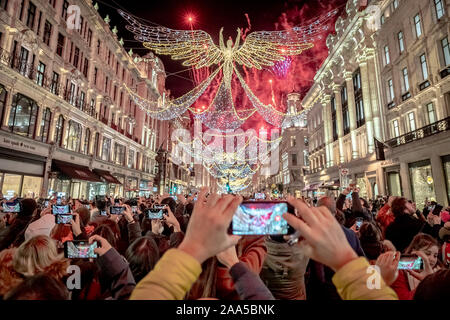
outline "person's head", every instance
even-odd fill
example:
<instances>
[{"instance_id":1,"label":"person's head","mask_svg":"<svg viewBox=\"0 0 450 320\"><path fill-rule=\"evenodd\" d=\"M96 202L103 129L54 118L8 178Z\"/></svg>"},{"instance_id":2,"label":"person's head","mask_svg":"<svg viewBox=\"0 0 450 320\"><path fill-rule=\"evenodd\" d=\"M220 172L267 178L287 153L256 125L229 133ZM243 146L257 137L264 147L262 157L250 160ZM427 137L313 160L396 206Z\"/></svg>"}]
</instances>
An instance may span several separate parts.
<instances>
[{"instance_id":1,"label":"person's head","mask_svg":"<svg viewBox=\"0 0 450 320\"><path fill-rule=\"evenodd\" d=\"M444 269L431 274L421 281L416 289L413 300L441 300L446 298L450 296L450 270Z\"/></svg>"},{"instance_id":2,"label":"person's head","mask_svg":"<svg viewBox=\"0 0 450 320\"><path fill-rule=\"evenodd\" d=\"M380 229L373 223L368 222L364 222L359 229L360 241L373 242L378 242L382 240L382 234Z\"/></svg>"},{"instance_id":3,"label":"person's head","mask_svg":"<svg viewBox=\"0 0 450 320\"><path fill-rule=\"evenodd\" d=\"M38 207L36 201L33 199L27 198L20 201L21 206L21 210L19 214L17 215L22 216L29 216L31 217L37 208Z\"/></svg>"},{"instance_id":4,"label":"person's head","mask_svg":"<svg viewBox=\"0 0 450 320\"><path fill-rule=\"evenodd\" d=\"M0 252L0 300L10 290L18 285L22 282L22 277L14 270L13 263L13 258L16 248L12 248L10 249L6 249Z\"/></svg>"},{"instance_id":5,"label":"person's head","mask_svg":"<svg viewBox=\"0 0 450 320\"><path fill-rule=\"evenodd\" d=\"M336 203L334 200L327 196L322 196L317 202L317 207L319 207L323 206L329 209L329 210L333 215L334 217L336 214Z\"/></svg>"},{"instance_id":6,"label":"person's head","mask_svg":"<svg viewBox=\"0 0 450 320\"><path fill-rule=\"evenodd\" d=\"M130 269L132 273L136 283L137 283L149 273L153 269L160 257L158 247L155 241L152 237L148 237L144 236L137 239L129 246L125 253L125 257L129 263Z\"/></svg>"},{"instance_id":7,"label":"person's head","mask_svg":"<svg viewBox=\"0 0 450 320\"><path fill-rule=\"evenodd\" d=\"M166 198L161 201L162 206L163 205L168 205L171 211L175 214L176 208L177 205L175 200L173 198L169 197Z\"/></svg>"},{"instance_id":8,"label":"person's head","mask_svg":"<svg viewBox=\"0 0 450 320\"><path fill-rule=\"evenodd\" d=\"M101 223L98 227L96 227L93 232L92 235L98 235L105 239L110 243L112 247L117 248L117 241L118 237L117 236L108 224Z\"/></svg>"},{"instance_id":9,"label":"person's head","mask_svg":"<svg viewBox=\"0 0 450 320\"><path fill-rule=\"evenodd\" d=\"M368 209L370 208L369 204L366 199L362 198L360 198L360 202L362 207Z\"/></svg>"},{"instance_id":10,"label":"person's head","mask_svg":"<svg viewBox=\"0 0 450 320\"><path fill-rule=\"evenodd\" d=\"M96 205L95 205L99 211L103 211L106 210L106 201L104 200L97 200L96 203Z\"/></svg>"},{"instance_id":11,"label":"person's head","mask_svg":"<svg viewBox=\"0 0 450 320\"><path fill-rule=\"evenodd\" d=\"M13 259L13 265L15 270L19 273L27 277L32 276L41 272L47 272L51 271L55 276L60 277L64 276L66 272L64 265L68 265L68 261L64 259L62 255L58 254L56 241L47 236L41 235L30 239L22 244L15 252Z\"/></svg>"},{"instance_id":12,"label":"person's head","mask_svg":"<svg viewBox=\"0 0 450 320\"><path fill-rule=\"evenodd\" d=\"M41 273L27 278L20 284L5 295L5 300L69 300L69 293L64 283L57 279L47 274Z\"/></svg>"},{"instance_id":13,"label":"person's head","mask_svg":"<svg viewBox=\"0 0 450 320\"><path fill-rule=\"evenodd\" d=\"M194 205L194 203L188 203L185 208L185 214L191 216L193 211Z\"/></svg>"},{"instance_id":14,"label":"person's head","mask_svg":"<svg viewBox=\"0 0 450 320\"><path fill-rule=\"evenodd\" d=\"M88 222L89 224L90 216L90 211L84 206L80 206L75 212L79 214L80 219L81 223L81 226L87 226Z\"/></svg>"},{"instance_id":15,"label":"person's head","mask_svg":"<svg viewBox=\"0 0 450 320\"><path fill-rule=\"evenodd\" d=\"M415 251L420 251L425 254L428 258L431 266L435 267L438 261L439 249L439 245L436 239L431 236L427 234L417 234L413 239L408 247L405 251L406 254L411 254Z\"/></svg>"},{"instance_id":16,"label":"person's head","mask_svg":"<svg viewBox=\"0 0 450 320\"><path fill-rule=\"evenodd\" d=\"M416 212L415 211L414 206L405 199L407 198L401 197L397 197L392 201L391 210L394 216L397 217L406 214L411 215Z\"/></svg>"}]
</instances>

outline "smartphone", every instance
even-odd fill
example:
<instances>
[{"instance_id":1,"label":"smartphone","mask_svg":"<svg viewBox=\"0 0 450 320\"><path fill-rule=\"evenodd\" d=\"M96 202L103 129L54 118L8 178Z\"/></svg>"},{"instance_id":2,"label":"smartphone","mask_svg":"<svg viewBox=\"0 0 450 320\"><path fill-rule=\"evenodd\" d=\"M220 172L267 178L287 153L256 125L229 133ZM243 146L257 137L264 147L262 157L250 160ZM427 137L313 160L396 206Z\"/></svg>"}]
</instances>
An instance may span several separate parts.
<instances>
[{"instance_id":1,"label":"smartphone","mask_svg":"<svg viewBox=\"0 0 450 320\"><path fill-rule=\"evenodd\" d=\"M58 195L56 203L58 206L61 205L61 197L59 196Z\"/></svg>"},{"instance_id":2,"label":"smartphone","mask_svg":"<svg viewBox=\"0 0 450 320\"><path fill-rule=\"evenodd\" d=\"M55 223L58 224L70 224L73 216L70 214L57 214L59 215L55 215Z\"/></svg>"},{"instance_id":3,"label":"smartphone","mask_svg":"<svg viewBox=\"0 0 450 320\"><path fill-rule=\"evenodd\" d=\"M132 213L137 213L137 206L133 206L131 207L132 209Z\"/></svg>"},{"instance_id":4,"label":"smartphone","mask_svg":"<svg viewBox=\"0 0 450 320\"><path fill-rule=\"evenodd\" d=\"M3 205L3 212L6 213L18 213L21 211L21 207L20 203L16 198L16 200L9 202L4 202Z\"/></svg>"},{"instance_id":5,"label":"smartphone","mask_svg":"<svg viewBox=\"0 0 450 320\"><path fill-rule=\"evenodd\" d=\"M162 209L152 208L146 210L146 215L148 219L163 219L163 215L167 215L168 211L167 209Z\"/></svg>"},{"instance_id":6,"label":"smartphone","mask_svg":"<svg viewBox=\"0 0 450 320\"><path fill-rule=\"evenodd\" d=\"M356 223L355 221L356 229L358 231L363 223L363 219L359 217L357 218L356 219Z\"/></svg>"},{"instance_id":7,"label":"smartphone","mask_svg":"<svg viewBox=\"0 0 450 320\"><path fill-rule=\"evenodd\" d=\"M97 254L94 251L95 248L97 248L97 242L92 242L94 243L90 244L86 241L66 241L64 244L64 252L65 258L74 259L82 259L97 258Z\"/></svg>"},{"instance_id":8,"label":"smartphone","mask_svg":"<svg viewBox=\"0 0 450 320\"><path fill-rule=\"evenodd\" d=\"M44 207L48 207L49 205L50 199L45 199L44 202Z\"/></svg>"},{"instance_id":9,"label":"smartphone","mask_svg":"<svg viewBox=\"0 0 450 320\"><path fill-rule=\"evenodd\" d=\"M119 215L123 214L125 208L121 206L114 206L110 207L110 214L113 215Z\"/></svg>"},{"instance_id":10,"label":"smartphone","mask_svg":"<svg viewBox=\"0 0 450 320\"><path fill-rule=\"evenodd\" d=\"M352 199L352 195L353 191L352 191L345 197L348 199Z\"/></svg>"},{"instance_id":11,"label":"smartphone","mask_svg":"<svg viewBox=\"0 0 450 320\"><path fill-rule=\"evenodd\" d=\"M399 262L398 267L399 270L409 270L420 271L424 269L424 264L422 258L415 255L402 255Z\"/></svg>"},{"instance_id":12,"label":"smartphone","mask_svg":"<svg viewBox=\"0 0 450 320\"><path fill-rule=\"evenodd\" d=\"M71 213L70 205L53 205L52 208L52 212L54 215L69 214Z\"/></svg>"},{"instance_id":13,"label":"smartphone","mask_svg":"<svg viewBox=\"0 0 450 320\"><path fill-rule=\"evenodd\" d=\"M244 201L238 208L234 215L228 232L235 235L286 235L295 232L293 228L289 228L287 221L281 216L289 211L287 202L271 201L263 201L259 202L249 201Z\"/></svg>"}]
</instances>

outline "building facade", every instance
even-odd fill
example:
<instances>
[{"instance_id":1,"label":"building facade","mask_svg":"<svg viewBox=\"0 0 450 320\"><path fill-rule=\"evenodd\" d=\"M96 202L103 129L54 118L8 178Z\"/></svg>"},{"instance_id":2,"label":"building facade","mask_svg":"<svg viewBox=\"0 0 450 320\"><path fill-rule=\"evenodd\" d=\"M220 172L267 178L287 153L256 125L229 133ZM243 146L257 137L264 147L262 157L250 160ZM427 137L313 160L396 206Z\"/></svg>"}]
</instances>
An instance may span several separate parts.
<instances>
[{"instance_id":1,"label":"building facade","mask_svg":"<svg viewBox=\"0 0 450 320\"><path fill-rule=\"evenodd\" d=\"M346 14L336 21L336 33L327 37L329 55L316 75L314 84L304 99L303 104L309 111L308 118L310 129L310 173L306 178L307 190L313 193L325 193L330 190L329 186L345 187L342 182L351 180L359 186L364 197L374 198L378 195L402 195L415 201L421 207L427 197L445 205L449 204L449 152L450 148L449 115L450 100L448 79L450 59L450 48L448 42L449 25L448 21L450 7L442 0L413 1L399 0L369 1L368 4L379 7L380 15L373 28L374 22L364 8L359 7L359 1L348 0ZM377 160L375 139L385 143L384 159ZM322 112L323 125L314 125L314 119L320 118Z\"/></svg>"},{"instance_id":2,"label":"building facade","mask_svg":"<svg viewBox=\"0 0 450 320\"><path fill-rule=\"evenodd\" d=\"M137 91L139 95L153 101L158 101L164 91L165 73L161 61L151 53L142 58L126 52L117 36L117 28L110 28L108 18L102 19L90 0L72 2L64 0L18 0L14 1L1 1L0 16L0 113L1 119L0 142L0 187L3 195L34 196L46 197L53 191L75 198L92 198L96 195L106 194L129 197L139 195L146 195L158 191L153 184L158 170L155 160L160 143L158 135L165 132L168 124L151 118L135 104L127 92L126 87ZM76 4L80 10L80 19L74 24L68 20L68 11L70 4Z\"/></svg>"}]
</instances>

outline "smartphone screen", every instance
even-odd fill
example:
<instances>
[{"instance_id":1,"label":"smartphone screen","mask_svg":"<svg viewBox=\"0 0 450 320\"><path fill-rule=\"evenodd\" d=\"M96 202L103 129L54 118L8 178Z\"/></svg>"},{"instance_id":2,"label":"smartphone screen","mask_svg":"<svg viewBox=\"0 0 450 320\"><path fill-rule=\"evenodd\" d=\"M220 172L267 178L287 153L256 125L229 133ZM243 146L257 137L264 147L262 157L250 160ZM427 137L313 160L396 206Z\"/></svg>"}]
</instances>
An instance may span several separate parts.
<instances>
[{"instance_id":1,"label":"smartphone screen","mask_svg":"<svg viewBox=\"0 0 450 320\"><path fill-rule=\"evenodd\" d=\"M44 202L44 206L47 207L48 207L49 203L50 200L48 199L47 198Z\"/></svg>"},{"instance_id":2,"label":"smartphone screen","mask_svg":"<svg viewBox=\"0 0 450 320\"><path fill-rule=\"evenodd\" d=\"M361 218L357 218L355 223L356 225L356 230L359 230L361 226L363 223L363 219Z\"/></svg>"},{"instance_id":3,"label":"smartphone screen","mask_svg":"<svg viewBox=\"0 0 450 320\"><path fill-rule=\"evenodd\" d=\"M132 213L137 213L137 206L133 206L131 207L132 209Z\"/></svg>"},{"instance_id":4,"label":"smartphone screen","mask_svg":"<svg viewBox=\"0 0 450 320\"><path fill-rule=\"evenodd\" d=\"M76 258L82 259L97 258L97 254L93 252L96 247L97 249L97 242L90 244L86 241L68 241L64 243L64 248L65 258L74 259L78 259Z\"/></svg>"},{"instance_id":5,"label":"smartphone screen","mask_svg":"<svg viewBox=\"0 0 450 320\"><path fill-rule=\"evenodd\" d=\"M100 210L100 215L103 216L107 216L107 211L106 210L102 210L101 212Z\"/></svg>"},{"instance_id":6,"label":"smartphone screen","mask_svg":"<svg viewBox=\"0 0 450 320\"><path fill-rule=\"evenodd\" d=\"M53 205L52 208L52 212L54 215L69 214L71 213L70 206L71 205Z\"/></svg>"},{"instance_id":7,"label":"smartphone screen","mask_svg":"<svg viewBox=\"0 0 450 320\"><path fill-rule=\"evenodd\" d=\"M61 205L61 197L59 196L58 195L56 203L57 205Z\"/></svg>"},{"instance_id":8,"label":"smartphone screen","mask_svg":"<svg viewBox=\"0 0 450 320\"><path fill-rule=\"evenodd\" d=\"M119 215L123 214L125 208L120 206L114 206L110 207L110 214L113 215Z\"/></svg>"},{"instance_id":9,"label":"smartphone screen","mask_svg":"<svg viewBox=\"0 0 450 320\"><path fill-rule=\"evenodd\" d=\"M20 212L20 202L17 200L9 202L7 202L3 203L3 212L8 213L16 213Z\"/></svg>"},{"instance_id":10,"label":"smartphone screen","mask_svg":"<svg viewBox=\"0 0 450 320\"><path fill-rule=\"evenodd\" d=\"M400 259L398 266L399 271L400 270L412 270L419 271L424 269L424 264L422 258L414 255L402 255Z\"/></svg>"},{"instance_id":11,"label":"smartphone screen","mask_svg":"<svg viewBox=\"0 0 450 320\"><path fill-rule=\"evenodd\" d=\"M231 228L231 233L235 235L284 235L288 234L289 226L286 220L282 216L283 214L288 212L288 207L286 202L243 202L238 208L232 219Z\"/></svg>"},{"instance_id":12,"label":"smartphone screen","mask_svg":"<svg viewBox=\"0 0 450 320\"><path fill-rule=\"evenodd\" d=\"M152 208L146 210L146 215L148 219L163 219L163 215L166 214L167 214L167 209L162 209Z\"/></svg>"},{"instance_id":13,"label":"smartphone screen","mask_svg":"<svg viewBox=\"0 0 450 320\"><path fill-rule=\"evenodd\" d=\"M162 205L156 204L152 207L155 209L164 209L165 207L165 205Z\"/></svg>"},{"instance_id":14,"label":"smartphone screen","mask_svg":"<svg viewBox=\"0 0 450 320\"><path fill-rule=\"evenodd\" d=\"M72 219L72 215L62 214L57 214L59 215L55 215L55 223L58 224L70 224Z\"/></svg>"},{"instance_id":15,"label":"smartphone screen","mask_svg":"<svg viewBox=\"0 0 450 320\"><path fill-rule=\"evenodd\" d=\"M255 200L264 200L265 198L265 194L263 193L255 193Z\"/></svg>"}]
</instances>

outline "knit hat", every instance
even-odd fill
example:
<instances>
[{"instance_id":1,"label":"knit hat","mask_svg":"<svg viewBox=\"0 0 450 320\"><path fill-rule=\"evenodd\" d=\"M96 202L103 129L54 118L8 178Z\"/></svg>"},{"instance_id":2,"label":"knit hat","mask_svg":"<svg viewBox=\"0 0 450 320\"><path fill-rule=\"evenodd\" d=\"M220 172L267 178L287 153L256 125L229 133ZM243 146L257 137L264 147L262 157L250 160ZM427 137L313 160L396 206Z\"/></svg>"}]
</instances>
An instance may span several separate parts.
<instances>
[{"instance_id":1,"label":"knit hat","mask_svg":"<svg viewBox=\"0 0 450 320\"><path fill-rule=\"evenodd\" d=\"M450 221L450 213L447 211L441 211L440 216L443 223L445 223L449 221Z\"/></svg>"},{"instance_id":2,"label":"knit hat","mask_svg":"<svg viewBox=\"0 0 450 320\"><path fill-rule=\"evenodd\" d=\"M50 236L50 234L55 225L56 225L55 220L55 216L51 214L47 214L35 221L30 224L29 225L25 232L25 241L39 235L43 235Z\"/></svg>"}]
</instances>

